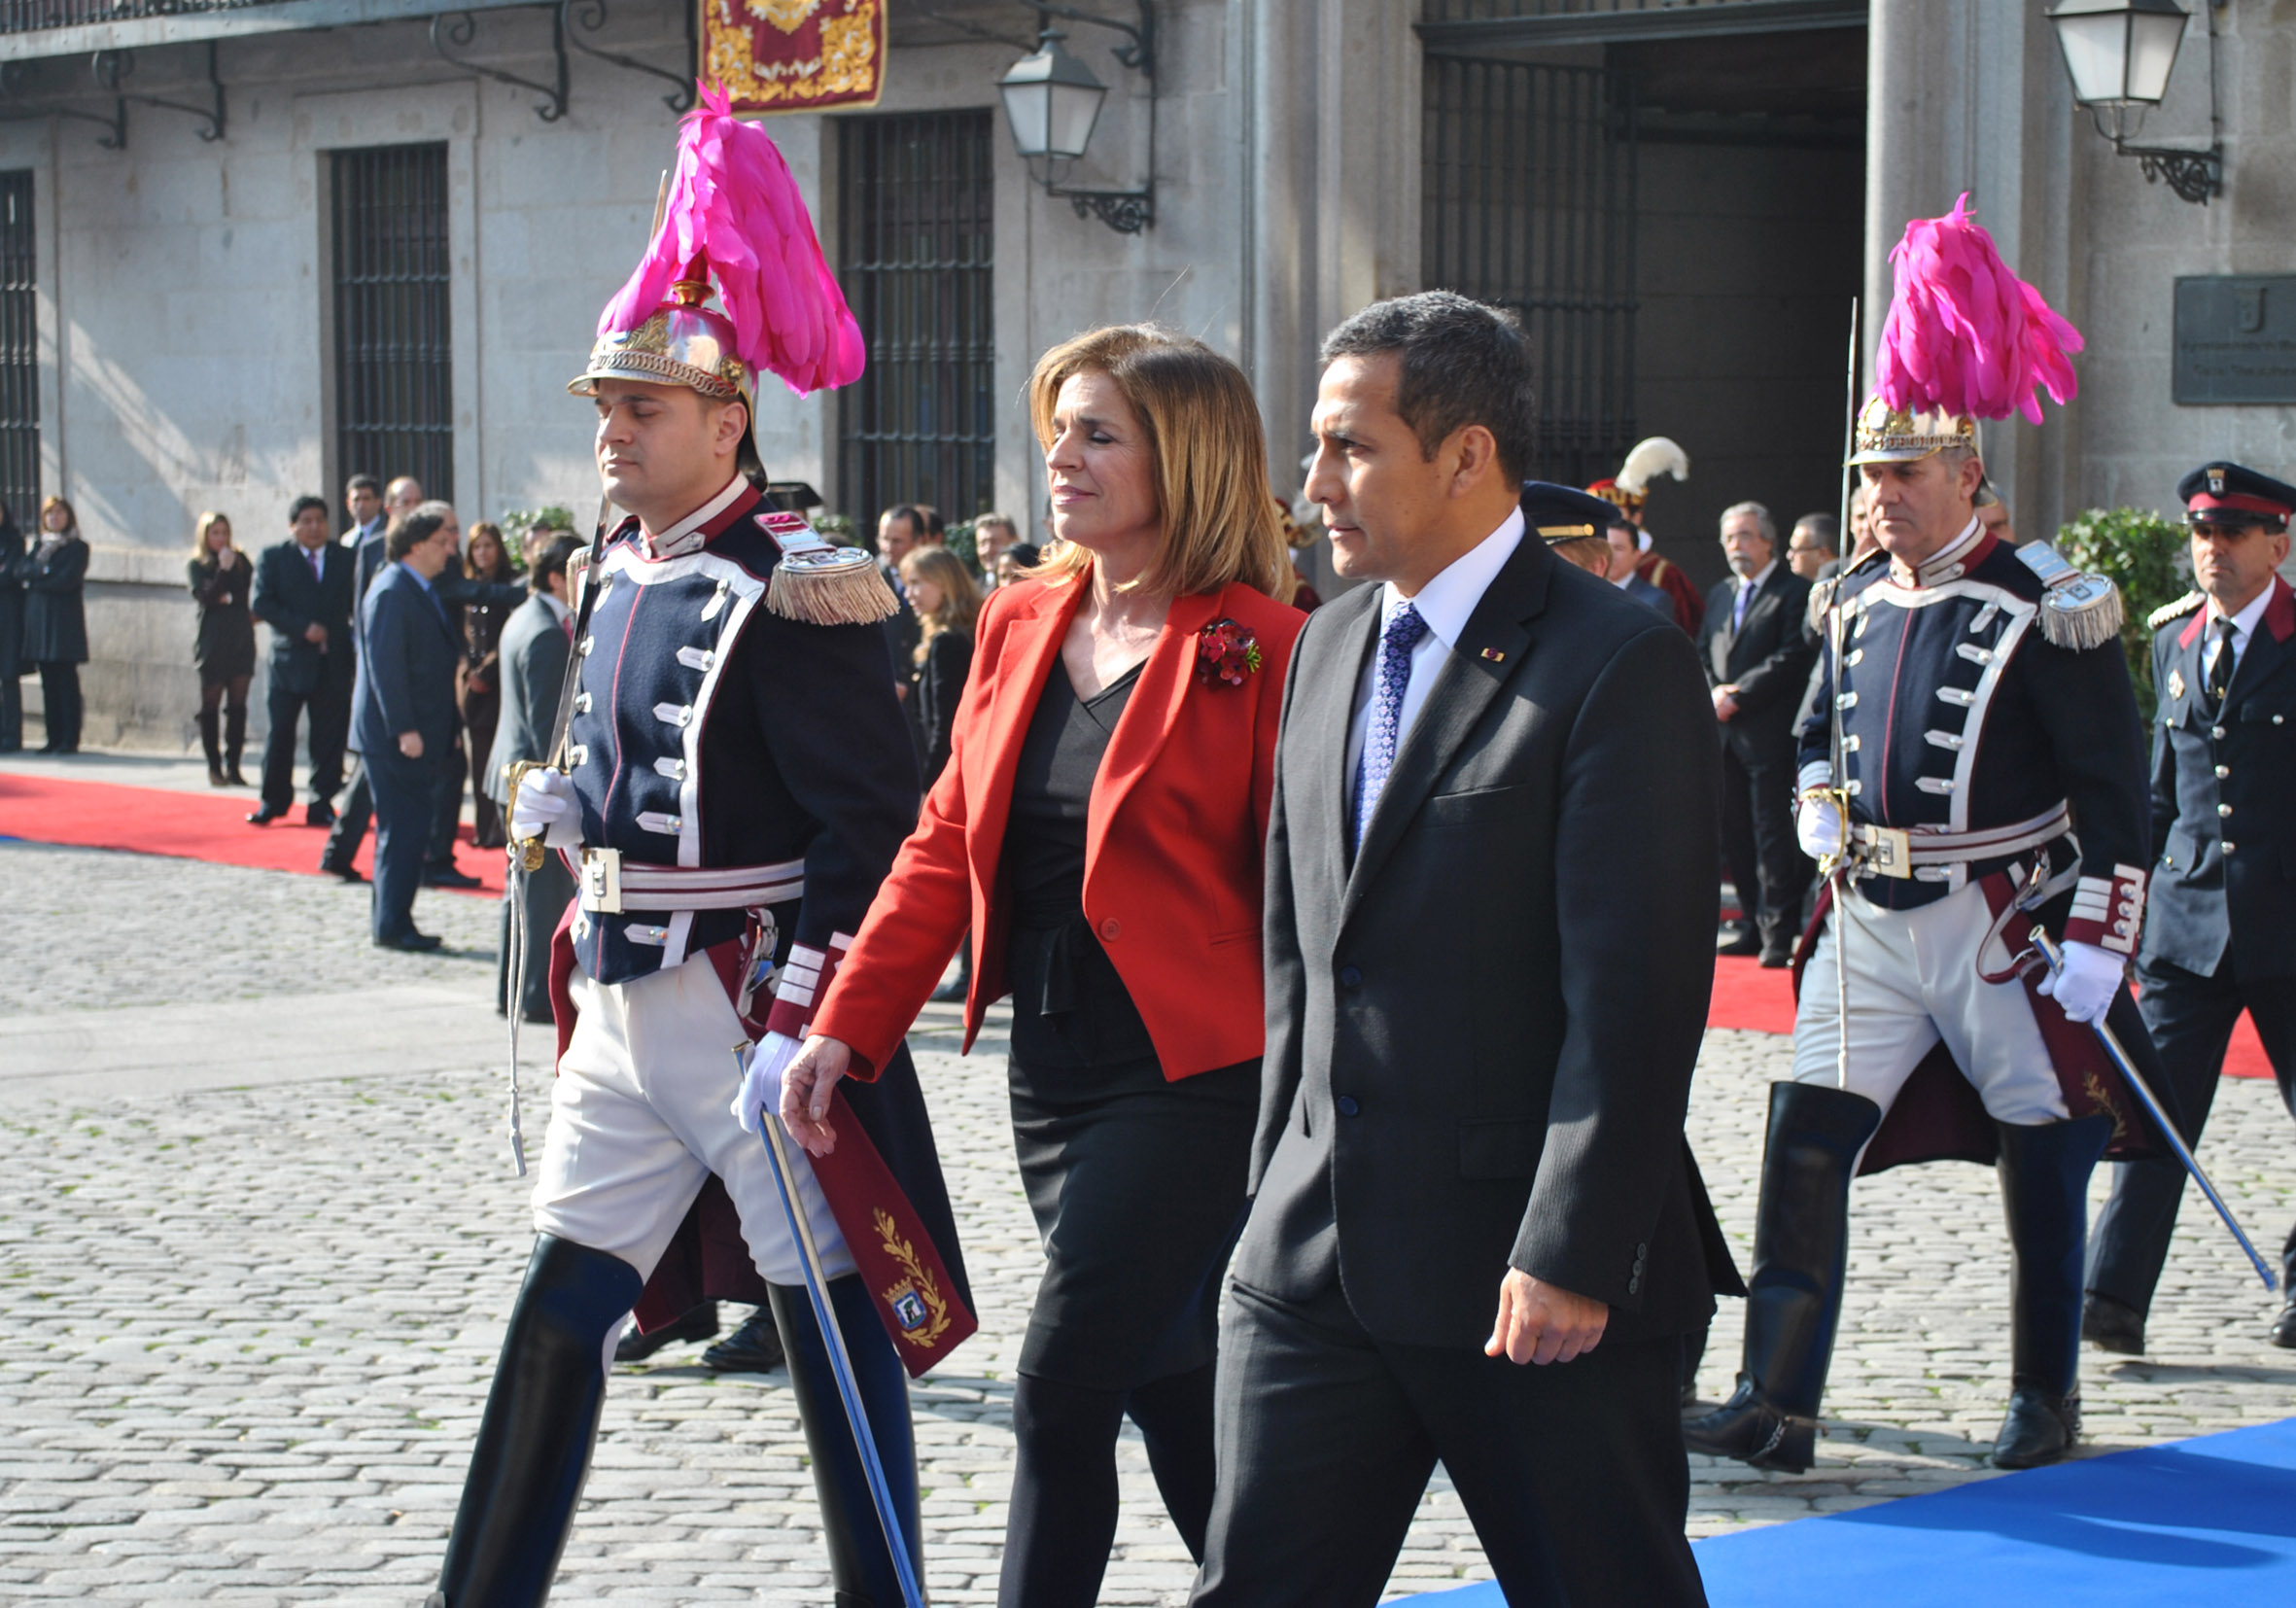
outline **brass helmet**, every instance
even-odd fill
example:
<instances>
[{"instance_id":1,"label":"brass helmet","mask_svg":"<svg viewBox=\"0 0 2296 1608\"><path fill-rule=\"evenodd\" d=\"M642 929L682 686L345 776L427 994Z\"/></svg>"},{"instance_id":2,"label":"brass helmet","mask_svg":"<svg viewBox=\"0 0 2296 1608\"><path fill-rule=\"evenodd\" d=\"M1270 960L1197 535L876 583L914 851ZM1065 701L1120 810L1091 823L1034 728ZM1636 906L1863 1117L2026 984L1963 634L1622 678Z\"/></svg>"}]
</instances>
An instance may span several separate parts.
<instances>
[{"instance_id":1,"label":"brass helmet","mask_svg":"<svg viewBox=\"0 0 2296 1608\"><path fill-rule=\"evenodd\" d=\"M1971 416L1952 414L1936 408L1913 413L1891 407L1878 394L1868 400L1856 421L1854 451L1848 465L1920 461L1951 446L1979 450L1976 421Z\"/></svg>"},{"instance_id":2,"label":"brass helmet","mask_svg":"<svg viewBox=\"0 0 2296 1608\"><path fill-rule=\"evenodd\" d=\"M672 297L633 330L601 333L592 348L585 370L567 385L570 394L593 397L602 378L689 387L717 401L754 401L755 375L736 354L737 334L731 319L706 304L711 290L705 268L671 285Z\"/></svg>"}]
</instances>

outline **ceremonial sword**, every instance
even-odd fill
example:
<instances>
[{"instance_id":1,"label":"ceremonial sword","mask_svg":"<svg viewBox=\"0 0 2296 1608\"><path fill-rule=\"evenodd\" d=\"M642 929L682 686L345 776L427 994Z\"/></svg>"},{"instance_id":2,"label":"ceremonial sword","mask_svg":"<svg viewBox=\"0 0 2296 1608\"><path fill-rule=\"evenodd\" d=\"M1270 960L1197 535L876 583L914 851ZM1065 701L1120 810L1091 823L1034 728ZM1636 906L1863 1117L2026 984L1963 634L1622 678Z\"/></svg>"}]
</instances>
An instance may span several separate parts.
<instances>
[{"instance_id":1,"label":"ceremonial sword","mask_svg":"<svg viewBox=\"0 0 2296 1608\"><path fill-rule=\"evenodd\" d=\"M2279 1289L2275 1274L2248 1238L2162 1104L2104 1019L2089 1024L2108 1057L2142 1104L2166 1142L2199 1187L2250 1261L2269 1292ZM2036 923L2030 930L2031 941L2053 976L2062 977L2065 957L2060 946Z\"/></svg>"},{"instance_id":2,"label":"ceremonial sword","mask_svg":"<svg viewBox=\"0 0 2296 1608\"><path fill-rule=\"evenodd\" d=\"M760 1131L765 1141L781 1206L797 1248L808 1299L823 1337L825 1351L897 1577L905 1608L925 1608L925 1600L906 1541L900 1518L894 1507L888 1483L829 1295L808 1211L803 1208L778 1114L770 1107L761 1112ZM742 1057L751 1047L747 1041L732 1048L738 1076L747 1078L748 1068Z\"/></svg>"},{"instance_id":3,"label":"ceremonial sword","mask_svg":"<svg viewBox=\"0 0 2296 1608\"><path fill-rule=\"evenodd\" d=\"M1855 433L1860 359L1860 299L1853 297L1847 370L1844 469L1836 542L1841 550L1827 609L1829 658L1829 799L1836 810L1841 842L1825 868L1834 919L1834 963L1837 1014L1836 1089L1847 1090L1849 1049L1845 941L1848 919L1845 903L1848 880L1845 873L1852 853L1841 698L1842 638L1841 583L1852 558L1848 538L1851 483L1858 471L1848 461L1855 456Z\"/></svg>"}]
</instances>

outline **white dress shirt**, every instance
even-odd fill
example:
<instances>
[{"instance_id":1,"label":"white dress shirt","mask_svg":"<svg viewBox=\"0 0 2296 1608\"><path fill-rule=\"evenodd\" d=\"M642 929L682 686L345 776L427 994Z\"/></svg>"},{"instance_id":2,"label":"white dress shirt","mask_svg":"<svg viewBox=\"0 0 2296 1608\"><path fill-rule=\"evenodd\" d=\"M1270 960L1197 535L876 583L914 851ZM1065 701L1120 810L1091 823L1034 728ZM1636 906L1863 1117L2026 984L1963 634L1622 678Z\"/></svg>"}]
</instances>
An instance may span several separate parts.
<instances>
[{"instance_id":1,"label":"white dress shirt","mask_svg":"<svg viewBox=\"0 0 2296 1608\"><path fill-rule=\"evenodd\" d=\"M2267 583L2250 602L2234 614L2227 616L2212 598L2208 605L2206 628L2209 638L2203 658L2204 676L2212 669L2215 656L2221 650L2218 621L2230 617L2234 628L2230 642L2233 671L2237 673L2238 665L2276 589L2268 577Z\"/></svg>"},{"instance_id":2,"label":"white dress shirt","mask_svg":"<svg viewBox=\"0 0 2296 1608\"><path fill-rule=\"evenodd\" d=\"M1525 534L1525 519L1517 507L1496 530L1428 581L1411 601L1426 628L1410 653L1409 678L1398 713L1398 752L1408 739L1434 680L1495 577L1516 550ZM1351 797L1369 726L1380 657L1375 646L1360 676L1350 725L1345 775ZM1390 581L1381 587L1380 623L1404 597Z\"/></svg>"}]
</instances>

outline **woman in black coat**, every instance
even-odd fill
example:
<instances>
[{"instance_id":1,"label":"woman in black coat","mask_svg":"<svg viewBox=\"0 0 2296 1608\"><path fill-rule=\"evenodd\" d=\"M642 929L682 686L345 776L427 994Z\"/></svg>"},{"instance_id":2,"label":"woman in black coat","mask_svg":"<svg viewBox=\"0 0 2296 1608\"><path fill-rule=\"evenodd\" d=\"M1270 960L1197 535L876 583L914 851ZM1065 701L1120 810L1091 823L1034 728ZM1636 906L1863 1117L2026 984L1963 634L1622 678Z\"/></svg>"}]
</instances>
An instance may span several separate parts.
<instances>
[{"instance_id":1,"label":"woman in black coat","mask_svg":"<svg viewBox=\"0 0 2296 1608\"><path fill-rule=\"evenodd\" d=\"M212 786L247 786L240 772L247 721L247 698L256 659L256 646L249 605L253 565L234 544L228 518L213 511L202 514L197 522L193 552L188 564L189 586L200 609L193 652L202 689L198 727Z\"/></svg>"},{"instance_id":2,"label":"woman in black coat","mask_svg":"<svg viewBox=\"0 0 2296 1608\"><path fill-rule=\"evenodd\" d=\"M944 546L914 546L901 562L902 579L920 623L921 639L914 652L913 696L923 748L922 776L928 790L949 759L957 710L969 675L982 598L978 587L959 560Z\"/></svg>"},{"instance_id":3,"label":"woman in black coat","mask_svg":"<svg viewBox=\"0 0 2296 1608\"><path fill-rule=\"evenodd\" d=\"M0 503L0 753L17 752L21 746L21 706L19 678L24 670L20 658L25 595L22 575L26 553L25 538L5 503Z\"/></svg>"},{"instance_id":4,"label":"woman in black coat","mask_svg":"<svg viewBox=\"0 0 2296 1608\"><path fill-rule=\"evenodd\" d=\"M467 650L458 702L466 732L466 746L474 798L474 845L481 849L500 849L507 844L501 808L489 794L485 770L493 749L502 704L500 639L515 604L472 602L458 606ZM500 528L491 522L474 523L468 534L462 567L465 577L477 582L509 583L518 578Z\"/></svg>"},{"instance_id":5,"label":"woman in black coat","mask_svg":"<svg viewBox=\"0 0 2296 1608\"><path fill-rule=\"evenodd\" d=\"M48 737L41 752L77 753L81 738L82 701L77 667L88 659L83 598L89 549L78 534L75 511L63 498L52 496L42 505L41 533L24 562L26 596L21 661L38 667Z\"/></svg>"}]
</instances>

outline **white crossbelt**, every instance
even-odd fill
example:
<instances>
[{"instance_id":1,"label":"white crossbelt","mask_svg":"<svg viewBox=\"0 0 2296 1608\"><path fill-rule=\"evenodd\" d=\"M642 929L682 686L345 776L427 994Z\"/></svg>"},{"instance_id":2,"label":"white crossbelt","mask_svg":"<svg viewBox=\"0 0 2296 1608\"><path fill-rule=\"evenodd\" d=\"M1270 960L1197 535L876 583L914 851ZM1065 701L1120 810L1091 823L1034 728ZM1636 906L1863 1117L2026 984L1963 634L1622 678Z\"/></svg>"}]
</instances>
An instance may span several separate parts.
<instances>
[{"instance_id":1,"label":"white crossbelt","mask_svg":"<svg viewBox=\"0 0 2296 1608\"><path fill-rule=\"evenodd\" d=\"M1920 826L1903 829L1881 827L1863 822L1852 823L1852 840L1861 847L1888 852L1896 847L1908 855L1907 866L1960 863L2009 856L2050 842L2071 830L2069 805L2062 801L2050 809L2020 822L1960 832L1947 832Z\"/></svg>"},{"instance_id":2,"label":"white crossbelt","mask_svg":"<svg viewBox=\"0 0 2296 1608\"><path fill-rule=\"evenodd\" d=\"M802 859L759 865L695 868L657 865L626 860L618 851L584 847L577 871L578 900L583 911L615 915L627 910L663 911L745 910L777 904L803 897L805 883Z\"/></svg>"}]
</instances>

